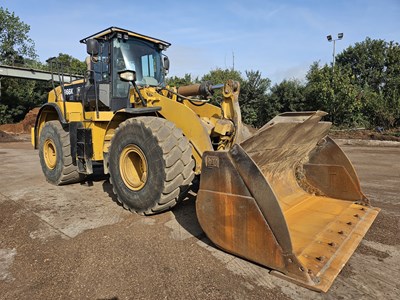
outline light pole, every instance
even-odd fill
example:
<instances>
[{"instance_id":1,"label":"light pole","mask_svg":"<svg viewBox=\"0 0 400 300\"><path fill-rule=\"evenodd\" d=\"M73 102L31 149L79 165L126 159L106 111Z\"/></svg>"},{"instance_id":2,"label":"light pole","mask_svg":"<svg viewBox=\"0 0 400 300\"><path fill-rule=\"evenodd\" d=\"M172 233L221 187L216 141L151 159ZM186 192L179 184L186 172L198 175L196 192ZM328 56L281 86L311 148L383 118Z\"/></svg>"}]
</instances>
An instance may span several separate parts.
<instances>
[{"instance_id":1,"label":"light pole","mask_svg":"<svg viewBox=\"0 0 400 300\"><path fill-rule=\"evenodd\" d=\"M333 39L331 35L328 35L327 38L328 41L331 42L333 41L333 69L335 65L335 44L337 40L341 40L343 37L343 33L338 33L337 38L338 39Z\"/></svg>"}]
</instances>

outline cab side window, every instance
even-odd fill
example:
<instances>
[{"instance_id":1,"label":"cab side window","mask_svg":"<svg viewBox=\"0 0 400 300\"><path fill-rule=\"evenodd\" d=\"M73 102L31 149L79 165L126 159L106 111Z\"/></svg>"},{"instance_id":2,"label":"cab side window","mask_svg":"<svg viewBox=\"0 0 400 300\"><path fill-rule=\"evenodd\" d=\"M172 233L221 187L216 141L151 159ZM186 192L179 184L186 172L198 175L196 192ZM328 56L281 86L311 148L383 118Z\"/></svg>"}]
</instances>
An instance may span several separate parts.
<instances>
[{"instance_id":1,"label":"cab side window","mask_svg":"<svg viewBox=\"0 0 400 300\"><path fill-rule=\"evenodd\" d=\"M129 94L129 83L124 81L120 80L118 73L120 71L127 70L126 59L123 54L123 50L127 47L129 51L129 46L126 41L114 39L113 44L113 64L112 69L113 77L112 98L127 98Z\"/></svg>"},{"instance_id":2,"label":"cab side window","mask_svg":"<svg viewBox=\"0 0 400 300\"><path fill-rule=\"evenodd\" d=\"M93 59L97 61L97 62L93 64L94 77L97 82L109 82L110 75L109 68L109 43L107 42L101 42L100 44L100 48L99 55Z\"/></svg>"}]
</instances>

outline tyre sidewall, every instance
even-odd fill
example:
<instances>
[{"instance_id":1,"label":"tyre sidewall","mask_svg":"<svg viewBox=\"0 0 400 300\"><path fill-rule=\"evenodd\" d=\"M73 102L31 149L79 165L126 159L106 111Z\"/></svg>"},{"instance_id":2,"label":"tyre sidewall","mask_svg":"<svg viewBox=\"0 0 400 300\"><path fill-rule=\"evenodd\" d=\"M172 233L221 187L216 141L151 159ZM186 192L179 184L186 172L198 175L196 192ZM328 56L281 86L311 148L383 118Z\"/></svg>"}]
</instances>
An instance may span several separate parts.
<instances>
[{"instance_id":1,"label":"tyre sidewall","mask_svg":"<svg viewBox=\"0 0 400 300\"><path fill-rule=\"evenodd\" d=\"M147 128L139 121L131 119L127 122L129 123L117 130L110 147L110 154L109 169L112 180L113 187L118 197L123 204L127 205L129 209L141 213L147 211L156 205L161 193L166 175L165 172L165 163L163 159L163 152L151 130ZM133 144L140 148L146 159L148 172L146 182L142 189L135 191L128 188L125 184L121 176L120 169L120 158L122 150L127 146Z\"/></svg>"},{"instance_id":2,"label":"tyre sidewall","mask_svg":"<svg viewBox=\"0 0 400 300\"><path fill-rule=\"evenodd\" d=\"M62 175L63 167L64 164L63 159L63 152L61 140L60 133L54 125L50 123L47 123L42 130L40 135L39 146L39 154L42 170L48 182L55 184L58 184ZM48 168L45 162L44 155L44 150L43 148L46 140L51 139L55 145L56 151L56 165L54 169Z\"/></svg>"}]
</instances>

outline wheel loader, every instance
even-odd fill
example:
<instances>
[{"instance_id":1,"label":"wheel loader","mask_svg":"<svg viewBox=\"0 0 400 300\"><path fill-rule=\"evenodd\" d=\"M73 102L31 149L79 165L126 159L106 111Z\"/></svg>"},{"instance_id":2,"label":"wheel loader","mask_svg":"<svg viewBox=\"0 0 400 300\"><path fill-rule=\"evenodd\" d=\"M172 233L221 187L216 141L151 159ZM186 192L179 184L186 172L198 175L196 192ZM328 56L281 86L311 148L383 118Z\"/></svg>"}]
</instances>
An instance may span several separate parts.
<instances>
[{"instance_id":1,"label":"wheel loader","mask_svg":"<svg viewBox=\"0 0 400 300\"><path fill-rule=\"evenodd\" d=\"M166 85L165 76L169 68L169 58L162 53L170 46L168 42L116 27L111 27L81 40L86 45L88 70L84 78L68 83L63 81L48 94L48 102L41 107L32 134L32 143L38 151L43 172L48 182L59 185L83 181L93 170L94 164L102 164L119 202L130 211L146 215L162 212L175 206L186 194L195 177L201 178L196 200L196 211L199 223L210 240L222 250L271 269L271 273L311 289L326 292L356 248L380 211L372 206L361 190L359 179L350 161L328 134L331 123L322 121L323 111L282 113L252 134L242 122L238 99L240 83L230 80L223 84L202 83L177 88ZM208 100L217 88L222 94L219 105L211 105Z\"/></svg>"}]
</instances>

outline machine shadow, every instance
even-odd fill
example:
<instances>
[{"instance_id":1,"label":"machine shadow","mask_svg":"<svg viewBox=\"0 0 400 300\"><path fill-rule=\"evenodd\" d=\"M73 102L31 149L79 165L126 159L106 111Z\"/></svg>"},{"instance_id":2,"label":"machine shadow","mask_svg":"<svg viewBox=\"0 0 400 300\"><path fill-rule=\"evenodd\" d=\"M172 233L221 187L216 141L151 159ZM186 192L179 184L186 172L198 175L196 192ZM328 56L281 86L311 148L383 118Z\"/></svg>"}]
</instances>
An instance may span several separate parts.
<instances>
[{"instance_id":1,"label":"machine shadow","mask_svg":"<svg viewBox=\"0 0 400 300\"><path fill-rule=\"evenodd\" d=\"M102 185L103 190L112 200L115 203L119 206L123 207L123 206L118 200L117 196L114 194L112 185L111 184L109 180L109 175L106 180L105 179Z\"/></svg>"},{"instance_id":2,"label":"machine shadow","mask_svg":"<svg viewBox=\"0 0 400 300\"><path fill-rule=\"evenodd\" d=\"M209 239L204 232L199 224L196 212L196 201L198 186L194 186L185 198L172 209L171 211L174 216L177 223L193 237L211 247L218 249Z\"/></svg>"},{"instance_id":3,"label":"machine shadow","mask_svg":"<svg viewBox=\"0 0 400 300\"><path fill-rule=\"evenodd\" d=\"M207 237L199 224L196 213L196 201L199 179L194 179L193 185L185 198L179 201L179 202L171 211L177 223L193 237L211 247L218 249ZM118 201L117 196L113 193L113 188L109 180L109 175L104 173L103 164L98 164L93 166L93 174L89 175L81 185L93 186L93 182L102 182L102 189L118 206L123 207L123 205ZM160 214L167 213L165 212L161 212Z\"/></svg>"},{"instance_id":4,"label":"machine shadow","mask_svg":"<svg viewBox=\"0 0 400 300\"><path fill-rule=\"evenodd\" d=\"M95 182L102 182L102 187L103 191L107 194L107 196L111 198L113 202L122 207L122 204L118 201L117 196L113 193L113 189L112 186L109 181L109 174L104 174L104 171L103 164L94 164L93 167L93 174L88 175L85 179L81 184L82 185L93 186L94 181Z\"/></svg>"},{"instance_id":5,"label":"machine shadow","mask_svg":"<svg viewBox=\"0 0 400 300\"><path fill-rule=\"evenodd\" d=\"M93 165L93 174L88 175L85 179L81 184L90 186L93 185L93 182L97 182L105 180L108 180L109 176L108 174L104 174L104 169L103 164L95 163Z\"/></svg>"}]
</instances>

